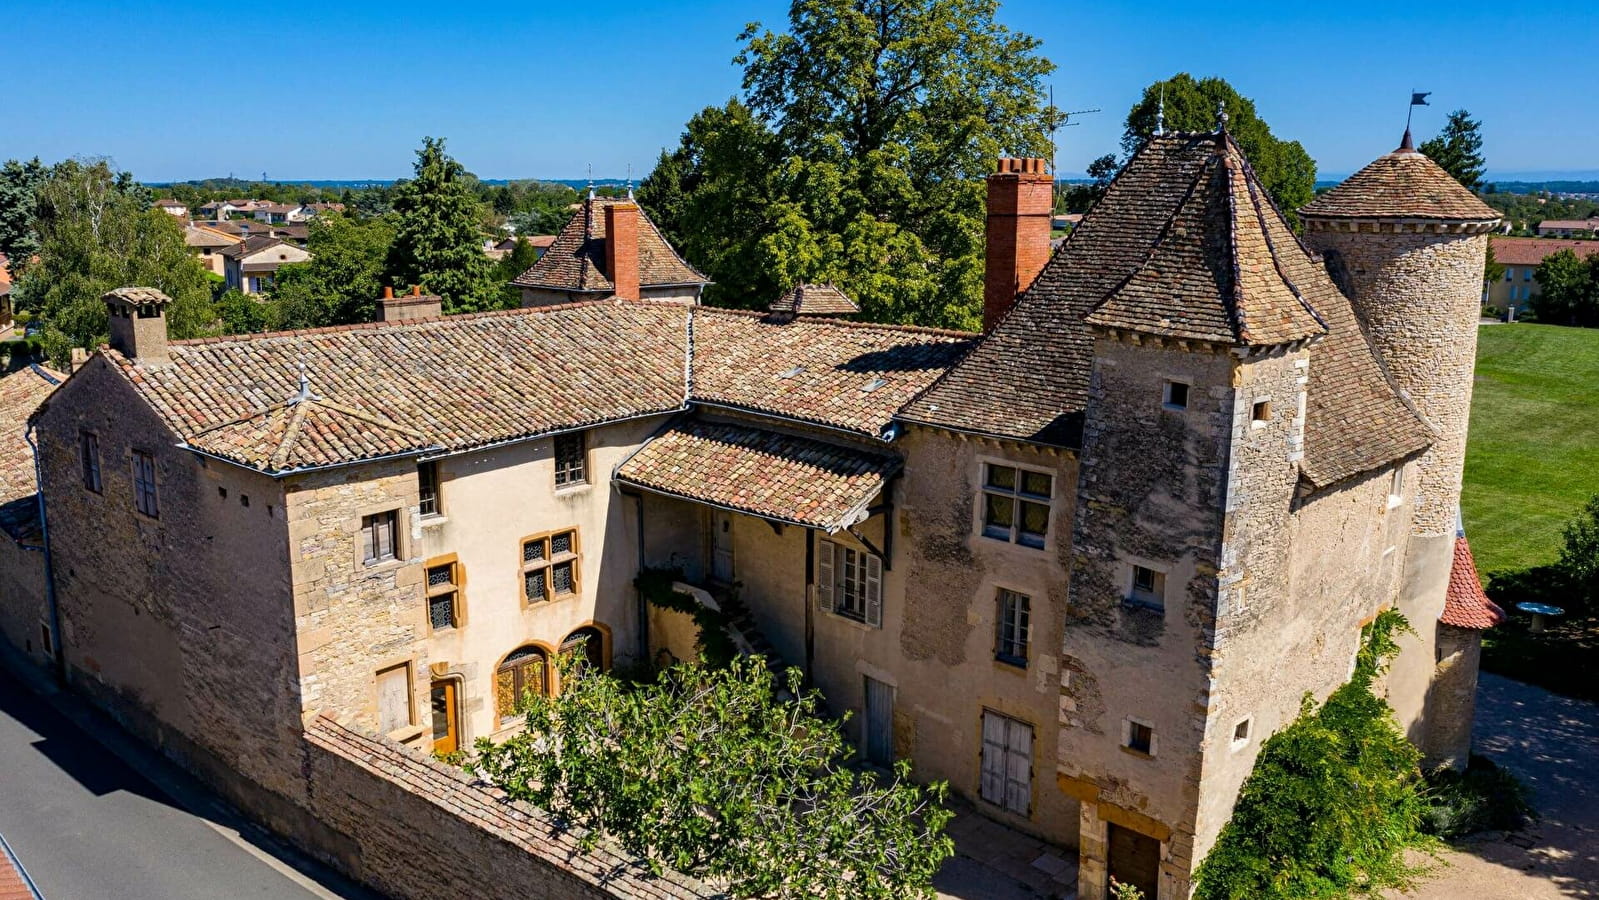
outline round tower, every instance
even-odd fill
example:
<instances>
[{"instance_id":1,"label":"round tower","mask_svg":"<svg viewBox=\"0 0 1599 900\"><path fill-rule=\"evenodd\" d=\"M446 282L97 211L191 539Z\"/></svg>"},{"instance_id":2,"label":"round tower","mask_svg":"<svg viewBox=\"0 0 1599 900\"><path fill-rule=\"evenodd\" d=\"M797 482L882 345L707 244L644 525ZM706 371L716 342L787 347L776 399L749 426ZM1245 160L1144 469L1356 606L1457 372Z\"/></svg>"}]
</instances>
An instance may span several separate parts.
<instances>
[{"instance_id":1,"label":"round tower","mask_svg":"<svg viewBox=\"0 0 1599 900\"><path fill-rule=\"evenodd\" d=\"M1500 221L1497 213L1414 147L1408 129L1399 148L1376 160L1302 209L1306 245L1323 254L1329 272L1348 297L1384 370L1432 430L1434 440L1415 463L1411 485L1397 482L1393 493L1414 498L1413 514L1397 605L1416 631L1417 639L1405 642L1386 679L1387 697L1403 727L1431 761L1454 761L1451 750L1458 741L1431 719L1449 716L1429 702L1429 692L1440 677L1437 662L1453 563L1488 235Z\"/></svg>"},{"instance_id":2,"label":"round tower","mask_svg":"<svg viewBox=\"0 0 1599 900\"><path fill-rule=\"evenodd\" d=\"M1451 556L1466 441L1487 238L1500 216L1435 163L1414 149L1408 129L1400 148L1376 160L1302 209L1306 245L1324 255L1330 272L1349 297L1382 364L1397 387L1403 390L1437 437L1420 459L1412 534L1447 537L1443 560Z\"/></svg>"}]
</instances>

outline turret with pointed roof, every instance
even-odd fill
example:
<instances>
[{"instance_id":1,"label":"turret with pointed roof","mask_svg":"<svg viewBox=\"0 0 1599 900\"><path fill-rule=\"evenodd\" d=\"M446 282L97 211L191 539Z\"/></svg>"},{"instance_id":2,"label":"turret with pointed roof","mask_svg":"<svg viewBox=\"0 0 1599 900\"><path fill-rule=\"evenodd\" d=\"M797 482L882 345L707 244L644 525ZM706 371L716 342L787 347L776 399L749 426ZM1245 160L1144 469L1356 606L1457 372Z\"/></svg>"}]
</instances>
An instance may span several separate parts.
<instances>
[{"instance_id":1,"label":"turret with pointed roof","mask_svg":"<svg viewBox=\"0 0 1599 900\"><path fill-rule=\"evenodd\" d=\"M534 265L510 283L522 290L524 307L607 298L618 294L614 268L618 259L626 263L628 284L620 290L632 291L631 279L636 277L638 296L624 298L689 303L696 303L708 279L680 256L634 199L594 197L591 193L581 204L546 252ZM625 247L612 248L608 220L620 212L625 212L635 239Z\"/></svg>"}]
</instances>

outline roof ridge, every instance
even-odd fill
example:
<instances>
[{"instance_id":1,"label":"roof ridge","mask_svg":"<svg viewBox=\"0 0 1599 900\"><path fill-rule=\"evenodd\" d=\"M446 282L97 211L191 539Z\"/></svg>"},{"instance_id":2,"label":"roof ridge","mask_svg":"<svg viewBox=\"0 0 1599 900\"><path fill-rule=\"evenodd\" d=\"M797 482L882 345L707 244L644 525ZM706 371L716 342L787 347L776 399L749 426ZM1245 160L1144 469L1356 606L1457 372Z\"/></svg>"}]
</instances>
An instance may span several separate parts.
<instances>
[{"instance_id":1,"label":"roof ridge","mask_svg":"<svg viewBox=\"0 0 1599 900\"><path fill-rule=\"evenodd\" d=\"M1257 178L1251 177L1254 173L1246 158L1240 152L1240 158L1246 173L1245 184L1273 264L1279 278L1301 304L1309 315L1322 326L1324 333L1331 330L1326 320L1305 297L1303 292L1284 268L1276 243L1266 222L1266 213L1261 204L1262 191L1257 190ZM1273 206L1273 211L1282 219L1280 211ZM1292 228L1284 228L1292 235ZM1297 245L1303 253L1304 249L1302 245Z\"/></svg>"},{"instance_id":2,"label":"roof ridge","mask_svg":"<svg viewBox=\"0 0 1599 900\"><path fill-rule=\"evenodd\" d=\"M1220 175L1224 178L1223 191L1228 213L1227 231L1224 237L1227 242L1232 282L1229 293L1231 299L1226 301L1226 313L1231 321L1235 339L1244 342L1250 341L1249 320L1245 311L1242 278L1242 267L1239 257L1237 238L1240 224L1233 184L1234 172L1234 162L1229 151L1230 137L1223 131L1216 156L1221 160Z\"/></svg>"},{"instance_id":3,"label":"roof ridge","mask_svg":"<svg viewBox=\"0 0 1599 900\"><path fill-rule=\"evenodd\" d=\"M820 316L805 317L803 323L795 322L786 323L781 327L791 327L795 324L827 325L849 328L924 334L966 339L982 336L982 333L902 324L866 322ZM760 319L766 318L770 313L764 311L737 309L704 305L694 305L691 309L695 311ZM632 303L649 303L652 301L626 301Z\"/></svg>"},{"instance_id":4,"label":"roof ridge","mask_svg":"<svg viewBox=\"0 0 1599 900\"><path fill-rule=\"evenodd\" d=\"M281 470L302 432L310 401L291 403L294 408L290 414L290 420L285 429L284 436L275 450L268 458L268 465L273 470Z\"/></svg>"},{"instance_id":5,"label":"roof ridge","mask_svg":"<svg viewBox=\"0 0 1599 900\"><path fill-rule=\"evenodd\" d=\"M276 331L238 334L177 340L169 342L169 346L190 347L226 343L241 343L259 340L370 330L398 329L425 324L443 322L460 322L497 317L507 317L519 315L541 315L578 308L591 307L613 302L617 298L598 298L550 305L411 318L393 321L373 321L300 329L285 329ZM626 301L656 306L665 304L640 301Z\"/></svg>"}]
</instances>

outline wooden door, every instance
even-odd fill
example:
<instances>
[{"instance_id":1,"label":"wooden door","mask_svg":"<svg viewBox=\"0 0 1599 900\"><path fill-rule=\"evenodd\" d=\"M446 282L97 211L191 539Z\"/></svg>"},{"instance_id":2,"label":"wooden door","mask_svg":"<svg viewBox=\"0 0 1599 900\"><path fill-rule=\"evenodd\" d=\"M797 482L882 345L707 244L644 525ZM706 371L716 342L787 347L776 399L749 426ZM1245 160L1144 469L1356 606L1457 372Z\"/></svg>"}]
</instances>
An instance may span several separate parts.
<instances>
[{"instance_id":1,"label":"wooden door","mask_svg":"<svg viewBox=\"0 0 1599 900\"><path fill-rule=\"evenodd\" d=\"M1108 877L1137 888L1150 900L1158 898L1158 878L1160 858L1160 842L1153 838L1114 824L1108 824Z\"/></svg>"},{"instance_id":2,"label":"wooden door","mask_svg":"<svg viewBox=\"0 0 1599 900\"><path fill-rule=\"evenodd\" d=\"M433 682L431 692L433 748L436 753L454 753L460 748L460 740L457 695L457 682L451 679Z\"/></svg>"},{"instance_id":3,"label":"wooden door","mask_svg":"<svg viewBox=\"0 0 1599 900\"><path fill-rule=\"evenodd\" d=\"M720 510L713 510L711 518L712 540L712 580L722 584L731 584L734 580L733 514Z\"/></svg>"},{"instance_id":4,"label":"wooden door","mask_svg":"<svg viewBox=\"0 0 1599 900\"><path fill-rule=\"evenodd\" d=\"M1033 729L1030 724L991 711L983 714L980 794L983 799L1013 813L1024 816L1030 815Z\"/></svg>"},{"instance_id":5,"label":"wooden door","mask_svg":"<svg viewBox=\"0 0 1599 900\"><path fill-rule=\"evenodd\" d=\"M867 760L874 765L889 767L894 759L892 730L894 687L866 675L865 680L865 701L866 711L864 727L864 747Z\"/></svg>"}]
</instances>

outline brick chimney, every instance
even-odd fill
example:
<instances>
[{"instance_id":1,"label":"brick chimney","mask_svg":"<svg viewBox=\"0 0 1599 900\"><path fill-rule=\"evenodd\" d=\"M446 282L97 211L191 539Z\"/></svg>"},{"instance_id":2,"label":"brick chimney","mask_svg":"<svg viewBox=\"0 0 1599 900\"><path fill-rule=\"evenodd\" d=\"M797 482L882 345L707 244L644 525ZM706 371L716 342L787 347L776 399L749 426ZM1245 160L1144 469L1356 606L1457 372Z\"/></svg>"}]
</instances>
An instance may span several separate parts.
<instances>
[{"instance_id":1,"label":"brick chimney","mask_svg":"<svg viewBox=\"0 0 1599 900\"><path fill-rule=\"evenodd\" d=\"M1042 269L1050 256L1051 217L1053 208L1053 176L1046 171L1046 161L1038 158L1000 158L996 171L987 178L986 254L983 331L990 332L1014 304L1018 294L1026 289Z\"/></svg>"},{"instance_id":2,"label":"brick chimney","mask_svg":"<svg viewBox=\"0 0 1599 900\"><path fill-rule=\"evenodd\" d=\"M618 202L605 206L606 230L606 255L607 271L614 287L614 297L631 300L640 300L638 249L638 228L639 208L634 202Z\"/></svg>"},{"instance_id":3,"label":"brick chimney","mask_svg":"<svg viewBox=\"0 0 1599 900\"><path fill-rule=\"evenodd\" d=\"M140 364L155 364L170 362L167 343L168 339L164 312L171 299L158 289L143 287L122 287L109 292L101 298L107 307L109 324L110 346L125 357Z\"/></svg>"},{"instance_id":4,"label":"brick chimney","mask_svg":"<svg viewBox=\"0 0 1599 900\"><path fill-rule=\"evenodd\" d=\"M377 322L388 322L437 317L442 316L442 300L440 296L423 294L419 286L412 286L410 293L396 298L392 287L385 287L383 297L378 301Z\"/></svg>"}]
</instances>

